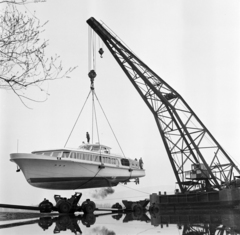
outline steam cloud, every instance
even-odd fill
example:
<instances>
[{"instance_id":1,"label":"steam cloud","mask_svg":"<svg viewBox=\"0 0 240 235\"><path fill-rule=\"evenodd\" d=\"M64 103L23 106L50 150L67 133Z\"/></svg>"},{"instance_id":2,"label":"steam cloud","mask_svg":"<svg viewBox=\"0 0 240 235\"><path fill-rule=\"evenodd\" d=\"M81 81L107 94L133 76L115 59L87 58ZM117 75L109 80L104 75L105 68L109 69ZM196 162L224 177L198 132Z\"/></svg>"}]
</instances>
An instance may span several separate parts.
<instances>
[{"instance_id":1,"label":"steam cloud","mask_svg":"<svg viewBox=\"0 0 240 235\"><path fill-rule=\"evenodd\" d=\"M103 226L102 228L98 227L92 229L92 230L95 234L102 235L115 235L117 234L113 231L109 230L105 227Z\"/></svg>"},{"instance_id":2,"label":"steam cloud","mask_svg":"<svg viewBox=\"0 0 240 235\"><path fill-rule=\"evenodd\" d=\"M105 188L98 190L94 190L94 193L92 195L93 198L98 199L103 199L109 195L109 194L113 194L114 193L114 189L113 189L110 187L106 188Z\"/></svg>"}]
</instances>

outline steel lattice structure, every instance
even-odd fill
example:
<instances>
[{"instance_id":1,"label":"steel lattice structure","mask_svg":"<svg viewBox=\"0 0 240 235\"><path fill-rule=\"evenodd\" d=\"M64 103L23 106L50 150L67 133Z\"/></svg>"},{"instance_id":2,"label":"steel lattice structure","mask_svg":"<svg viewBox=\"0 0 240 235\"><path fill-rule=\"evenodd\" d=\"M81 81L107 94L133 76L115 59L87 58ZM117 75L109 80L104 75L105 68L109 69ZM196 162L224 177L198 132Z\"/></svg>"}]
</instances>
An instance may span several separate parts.
<instances>
[{"instance_id":1,"label":"steel lattice structure","mask_svg":"<svg viewBox=\"0 0 240 235\"><path fill-rule=\"evenodd\" d=\"M155 119L170 161L180 188L181 192L196 190L210 191L215 189L219 190L230 185L234 182L236 176L240 174L239 169L209 131L181 96L160 77L145 64L132 52L115 36L111 33L101 24L93 18L86 21L92 29L96 32L103 41L129 79L151 111Z\"/></svg>"}]
</instances>

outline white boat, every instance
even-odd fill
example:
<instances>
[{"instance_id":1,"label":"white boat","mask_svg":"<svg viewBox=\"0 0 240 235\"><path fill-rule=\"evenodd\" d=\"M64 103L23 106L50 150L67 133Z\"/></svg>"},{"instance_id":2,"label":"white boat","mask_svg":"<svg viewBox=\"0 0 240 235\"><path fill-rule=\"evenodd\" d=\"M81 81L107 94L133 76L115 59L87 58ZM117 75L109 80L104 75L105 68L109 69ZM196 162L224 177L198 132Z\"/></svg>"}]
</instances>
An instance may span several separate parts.
<instances>
[{"instance_id":1,"label":"white boat","mask_svg":"<svg viewBox=\"0 0 240 235\"><path fill-rule=\"evenodd\" d=\"M96 144L84 144L76 149L68 148L56 149L41 151L35 151L31 153L14 153L10 154L10 160L16 163L23 173L28 183L33 186L46 189L63 190L70 190L87 188L110 187L115 186L122 181L122 183L129 182L132 178L137 183L139 182L139 178L145 176L145 171L142 167L141 162L110 153L111 148L98 143Z\"/></svg>"}]
</instances>

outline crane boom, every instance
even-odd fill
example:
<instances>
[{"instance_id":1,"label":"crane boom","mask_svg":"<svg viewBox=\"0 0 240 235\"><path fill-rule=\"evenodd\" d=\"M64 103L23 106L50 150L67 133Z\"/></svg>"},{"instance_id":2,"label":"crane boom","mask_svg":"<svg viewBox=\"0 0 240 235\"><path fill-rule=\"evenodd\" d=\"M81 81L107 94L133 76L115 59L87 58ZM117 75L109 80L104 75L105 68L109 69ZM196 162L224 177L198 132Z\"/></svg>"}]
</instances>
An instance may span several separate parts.
<instances>
[{"instance_id":1,"label":"crane boom","mask_svg":"<svg viewBox=\"0 0 240 235\"><path fill-rule=\"evenodd\" d=\"M97 33L109 50L153 114L155 120L166 150L181 192L186 192L196 190L206 191L219 190L230 185L234 182L236 176L240 174L240 171L237 166L232 160L210 132L204 125L198 117L177 91L175 90L153 71L131 51L115 36L105 27L92 17L87 20L88 25Z\"/></svg>"}]
</instances>

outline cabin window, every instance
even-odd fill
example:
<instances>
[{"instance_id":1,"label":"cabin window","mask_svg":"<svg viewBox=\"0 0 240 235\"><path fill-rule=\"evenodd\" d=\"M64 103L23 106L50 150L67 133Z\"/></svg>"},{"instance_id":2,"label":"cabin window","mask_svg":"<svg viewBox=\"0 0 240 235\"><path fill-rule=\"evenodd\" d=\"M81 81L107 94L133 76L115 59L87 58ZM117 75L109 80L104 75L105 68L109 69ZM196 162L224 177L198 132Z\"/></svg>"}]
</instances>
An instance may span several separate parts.
<instances>
[{"instance_id":1,"label":"cabin window","mask_svg":"<svg viewBox=\"0 0 240 235\"><path fill-rule=\"evenodd\" d=\"M61 152L57 151L53 152L52 151L52 156L55 157L60 157Z\"/></svg>"},{"instance_id":2,"label":"cabin window","mask_svg":"<svg viewBox=\"0 0 240 235\"><path fill-rule=\"evenodd\" d=\"M76 154L78 153L72 152L70 156L70 158L76 158Z\"/></svg>"},{"instance_id":3,"label":"cabin window","mask_svg":"<svg viewBox=\"0 0 240 235\"><path fill-rule=\"evenodd\" d=\"M52 152L43 152L42 154L44 155L51 156Z\"/></svg>"},{"instance_id":4,"label":"cabin window","mask_svg":"<svg viewBox=\"0 0 240 235\"><path fill-rule=\"evenodd\" d=\"M84 160L89 160L89 154L82 154L82 155L81 159Z\"/></svg>"},{"instance_id":5,"label":"cabin window","mask_svg":"<svg viewBox=\"0 0 240 235\"><path fill-rule=\"evenodd\" d=\"M32 152L32 154L43 155L44 155L44 152ZM48 155L51 155L51 151L50 154Z\"/></svg>"},{"instance_id":6,"label":"cabin window","mask_svg":"<svg viewBox=\"0 0 240 235\"><path fill-rule=\"evenodd\" d=\"M94 161L96 162L100 162L100 160L99 156L93 156L95 157Z\"/></svg>"},{"instance_id":7,"label":"cabin window","mask_svg":"<svg viewBox=\"0 0 240 235\"><path fill-rule=\"evenodd\" d=\"M102 157L103 164L104 163L116 165L116 162L117 160L113 158L107 157Z\"/></svg>"},{"instance_id":8,"label":"cabin window","mask_svg":"<svg viewBox=\"0 0 240 235\"><path fill-rule=\"evenodd\" d=\"M83 160L94 161L100 162L99 156L92 155L84 153L71 152L70 159L71 158ZM67 153L68 155L65 157L68 157L69 156L70 152L64 152L63 154Z\"/></svg>"},{"instance_id":9,"label":"cabin window","mask_svg":"<svg viewBox=\"0 0 240 235\"><path fill-rule=\"evenodd\" d=\"M63 152L62 157L63 158L68 158L70 152Z\"/></svg>"},{"instance_id":10,"label":"cabin window","mask_svg":"<svg viewBox=\"0 0 240 235\"><path fill-rule=\"evenodd\" d=\"M85 154L77 152L72 152L70 156L71 158L83 160L87 160L87 154ZM68 153L69 155L69 152Z\"/></svg>"},{"instance_id":11,"label":"cabin window","mask_svg":"<svg viewBox=\"0 0 240 235\"><path fill-rule=\"evenodd\" d=\"M106 157L102 157L103 163L108 163L107 160L107 158Z\"/></svg>"},{"instance_id":12,"label":"cabin window","mask_svg":"<svg viewBox=\"0 0 240 235\"><path fill-rule=\"evenodd\" d=\"M100 147L101 146L92 146L92 149L90 150L95 151L99 151Z\"/></svg>"},{"instance_id":13,"label":"cabin window","mask_svg":"<svg viewBox=\"0 0 240 235\"><path fill-rule=\"evenodd\" d=\"M90 150L91 149L91 145L85 145L78 147L81 149Z\"/></svg>"},{"instance_id":14,"label":"cabin window","mask_svg":"<svg viewBox=\"0 0 240 235\"><path fill-rule=\"evenodd\" d=\"M121 159L121 164L124 166L129 166L130 164L128 159Z\"/></svg>"}]
</instances>

